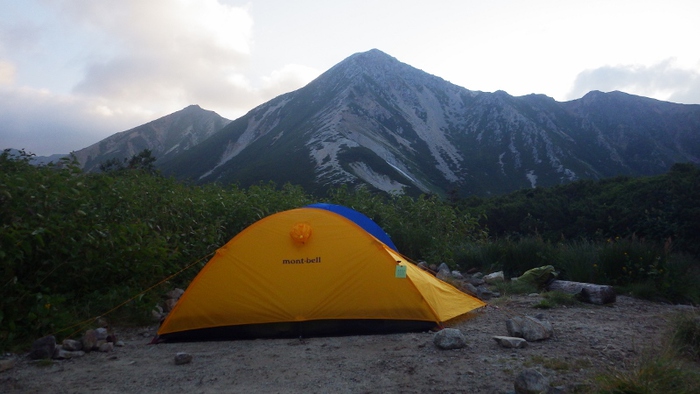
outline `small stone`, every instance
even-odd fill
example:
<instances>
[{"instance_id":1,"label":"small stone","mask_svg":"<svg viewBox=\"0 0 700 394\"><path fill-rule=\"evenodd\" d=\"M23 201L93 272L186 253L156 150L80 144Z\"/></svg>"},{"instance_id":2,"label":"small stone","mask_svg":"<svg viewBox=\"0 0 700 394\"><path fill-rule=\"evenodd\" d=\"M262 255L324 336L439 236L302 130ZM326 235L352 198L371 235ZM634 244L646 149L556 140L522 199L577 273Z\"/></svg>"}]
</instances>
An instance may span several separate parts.
<instances>
[{"instance_id":1,"label":"small stone","mask_svg":"<svg viewBox=\"0 0 700 394\"><path fill-rule=\"evenodd\" d=\"M114 344L111 342L103 342L98 348L99 351L102 352L109 352L113 351L114 347Z\"/></svg>"},{"instance_id":2,"label":"small stone","mask_svg":"<svg viewBox=\"0 0 700 394\"><path fill-rule=\"evenodd\" d=\"M443 281L448 281L453 278L450 270L444 270L440 269L436 275L437 278Z\"/></svg>"},{"instance_id":3,"label":"small stone","mask_svg":"<svg viewBox=\"0 0 700 394\"><path fill-rule=\"evenodd\" d=\"M468 282L464 282L460 287L460 290L466 293L475 297L476 297L478 293L478 289L475 286Z\"/></svg>"},{"instance_id":4,"label":"small stone","mask_svg":"<svg viewBox=\"0 0 700 394\"><path fill-rule=\"evenodd\" d=\"M169 298L164 301L164 306L163 311L166 313L172 311L178 301L177 299Z\"/></svg>"},{"instance_id":5,"label":"small stone","mask_svg":"<svg viewBox=\"0 0 700 394\"><path fill-rule=\"evenodd\" d=\"M118 341L114 342L114 346L119 347L124 347L125 345L124 341L120 340L116 340Z\"/></svg>"},{"instance_id":6,"label":"small stone","mask_svg":"<svg viewBox=\"0 0 700 394\"><path fill-rule=\"evenodd\" d=\"M107 340L107 338L109 335L109 333L107 329L103 327L101 327L94 330L96 334L98 341L101 340Z\"/></svg>"},{"instance_id":7,"label":"small stone","mask_svg":"<svg viewBox=\"0 0 700 394\"><path fill-rule=\"evenodd\" d=\"M466 344L466 338L460 330L451 328L446 328L441 330L435 334L433 342L439 348L445 350L465 348Z\"/></svg>"},{"instance_id":8,"label":"small stone","mask_svg":"<svg viewBox=\"0 0 700 394\"><path fill-rule=\"evenodd\" d=\"M504 282L504 275L503 271L499 271L484 276L483 278L486 283L491 284L499 283Z\"/></svg>"},{"instance_id":9,"label":"small stone","mask_svg":"<svg viewBox=\"0 0 700 394\"><path fill-rule=\"evenodd\" d=\"M97 337L95 330L87 330L83 335L81 339L82 345L82 349L87 352L89 352L94 349L97 345L98 340Z\"/></svg>"},{"instance_id":10,"label":"small stone","mask_svg":"<svg viewBox=\"0 0 700 394\"><path fill-rule=\"evenodd\" d=\"M176 355L174 360L176 365L180 365L187 364L191 362L193 357L189 354L184 352L178 352Z\"/></svg>"},{"instance_id":11,"label":"small stone","mask_svg":"<svg viewBox=\"0 0 700 394\"><path fill-rule=\"evenodd\" d=\"M170 291L166 294L166 297L169 299L173 299L177 301L184 293L184 290L179 288L177 288Z\"/></svg>"},{"instance_id":12,"label":"small stone","mask_svg":"<svg viewBox=\"0 0 700 394\"><path fill-rule=\"evenodd\" d=\"M81 357L85 355L85 352L80 350L78 351L69 351L62 348L56 348L56 349L53 355L53 359L69 359L74 358Z\"/></svg>"},{"instance_id":13,"label":"small stone","mask_svg":"<svg viewBox=\"0 0 700 394\"><path fill-rule=\"evenodd\" d=\"M43 359L49 359L53 356L56 346L56 340L54 336L47 336L36 340L33 344L29 354L29 357L34 360Z\"/></svg>"},{"instance_id":14,"label":"small stone","mask_svg":"<svg viewBox=\"0 0 700 394\"><path fill-rule=\"evenodd\" d=\"M502 347L507 348L522 348L527 347L528 343L525 339L516 337L502 336L495 336L491 337Z\"/></svg>"},{"instance_id":15,"label":"small stone","mask_svg":"<svg viewBox=\"0 0 700 394\"><path fill-rule=\"evenodd\" d=\"M461 272L456 270L453 270L451 273L452 277L456 279L462 279L464 278Z\"/></svg>"},{"instance_id":16,"label":"small stone","mask_svg":"<svg viewBox=\"0 0 700 394\"><path fill-rule=\"evenodd\" d=\"M0 372L14 368L15 364L15 360L13 359L1 359L0 362Z\"/></svg>"},{"instance_id":17,"label":"small stone","mask_svg":"<svg viewBox=\"0 0 700 394\"><path fill-rule=\"evenodd\" d=\"M482 300L487 301L493 298L494 294L489 287L485 285L482 285L477 287L477 297Z\"/></svg>"},{"instance_id":18,"label":"small stone","mask_svg":"<svg viewBox=\"0 0 700 394\"><path fill-rule=\"evenodd\" d=\"M70 339L64 339L62 343L62 347L64 350L71 351L77 351L82 350L83 345L81 341Z\"/></svg>"}]
</instances>

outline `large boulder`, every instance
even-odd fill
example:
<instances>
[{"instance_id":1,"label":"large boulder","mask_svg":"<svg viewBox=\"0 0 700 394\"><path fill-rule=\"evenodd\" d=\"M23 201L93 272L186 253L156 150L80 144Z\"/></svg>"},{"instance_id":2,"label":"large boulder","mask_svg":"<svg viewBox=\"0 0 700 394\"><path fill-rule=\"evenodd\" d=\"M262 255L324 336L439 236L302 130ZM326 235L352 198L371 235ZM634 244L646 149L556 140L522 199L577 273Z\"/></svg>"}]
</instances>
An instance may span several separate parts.
<instances>
[{"instance_id":1,"label":"large boulder","mask_svg":"<svg viewBox=\"0 0 700 394\"><path fill-rule=\"evenodd\" d=\"M460 330L451 328L445 328L436 333L434 337L434 344L439 348L445 350L465 348L466 344L466 338Z\"/></svg>"},{"instance_id":2,"label":"large boulder","mask_svg":"<svg viewBox=\"0 0 700 394\"><path fill-rule=\"evenodd\" d=\"M538 371L534 369L525 369L517 376L514 384L515 394L540 394L547 393L550 387L548 379Z\"/></svg>"},{"instance_id":3,"label":"large boulder","mask_svg":"<svg viewBox=\"0 0 700 394\"><path fill-rule=\"evenodd\" d=\"M510 336L523 338L529 342L547 339L553 336L553 328L550 322L529 316L522 317L515 317L506 321L506 327Z\"/></svg>"},{"instance_id":4,"label":"large boulder","mask_svg":"<svg viewBox=\"0 0 700 394\"><path fill-rule=\"evenodd\" d=\"M56 348L56 338L51 335L44 337L38 339L33 343L30 351L29 356L32 360L44 359L48 359L52 358Z\"/></svg>"}]
</instances>

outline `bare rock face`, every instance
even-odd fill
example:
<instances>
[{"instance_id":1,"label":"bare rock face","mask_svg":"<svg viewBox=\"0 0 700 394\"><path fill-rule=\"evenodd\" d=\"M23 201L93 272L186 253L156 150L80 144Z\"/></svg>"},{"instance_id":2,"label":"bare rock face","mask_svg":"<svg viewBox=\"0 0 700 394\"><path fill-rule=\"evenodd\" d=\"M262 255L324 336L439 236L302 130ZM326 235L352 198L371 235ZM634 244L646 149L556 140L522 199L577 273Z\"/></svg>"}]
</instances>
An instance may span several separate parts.
<instances>
[{"instance_id":1,"label":"bare rock face","mask_svg":"<svg viewBox=\"0 0 700 394\"><path fill-rule=\"evenodd\" d=\"M460 330L451 328L445 328L435 334L434 340L434 344L439 348L445 350L465 348L466 344L466 338Z\"/></svg>"}]
</instances>

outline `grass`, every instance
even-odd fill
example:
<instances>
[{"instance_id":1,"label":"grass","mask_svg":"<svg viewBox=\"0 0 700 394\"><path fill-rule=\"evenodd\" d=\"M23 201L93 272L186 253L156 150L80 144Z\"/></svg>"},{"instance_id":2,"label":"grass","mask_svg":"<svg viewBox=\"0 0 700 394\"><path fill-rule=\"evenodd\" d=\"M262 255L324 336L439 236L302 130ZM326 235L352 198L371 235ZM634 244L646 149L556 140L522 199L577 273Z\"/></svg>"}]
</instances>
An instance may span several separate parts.
<instances>
[{"instance_id":1,"label":"grass","mask_svg":"<svg viewBox=\"0 0 700 394\"><path fill-rule=\"evenodd\" d=\"M495 286L502 296L514 295L519 294L523 294L538 293L539 291L535 286L529 283L516 281L505 281L494 284Z\"/></svg>"},{"instance_id":2,"label":"grass","mask_svg":"<svg viewBox=\"0 0 700 394\"><path fill-rule=\"evenodd\" d=\"M698 363L700 359L700 315L696 313L683 313L678 315L672 320L667 344L662 344L660 349L653 349L645 353L637 360L623 368L614 370L598 376L596 393L603 394L645 394L666 393L683 394L700 393L700 369Z\"/></svg>"},{"instance_id":3,"label":"grass","mask_svg":"<svg viewBox=\"0 0 700 394\"><path fill-rule=\"evenodd\" d=\"M576 306L580 304L575 295L566 293L559 291L550 291L542 294L543 299L532 307L542 309L552 309L561 306Z\"/></svg>"},{"instance_id":4,"label":"grass","mask_svg":"<svg viewBox=\"0 0 700 394\"><path fill-rule=\"evenodd\" d=\"M671 336L671 342L674 350L680 355L696 362L700 361L700 314L696 313L686 313L676 316L673 322L673 328Z\"/></svg>"},{"instance_id":5,"label":"grass","mask_svg":"<svg viewBox=\"0 0 700 394\"><path fill-rule=\"evenodd\" d=\"M654 355L650 354L644 356L639 360L631 365L629 369L618 370L599 376L597 380L598 388L595 392L601 394L651 394L666 393L683 394L700 393L700 374L695 366L686 363L670 354Z\"/></svg>"}]
</instances>

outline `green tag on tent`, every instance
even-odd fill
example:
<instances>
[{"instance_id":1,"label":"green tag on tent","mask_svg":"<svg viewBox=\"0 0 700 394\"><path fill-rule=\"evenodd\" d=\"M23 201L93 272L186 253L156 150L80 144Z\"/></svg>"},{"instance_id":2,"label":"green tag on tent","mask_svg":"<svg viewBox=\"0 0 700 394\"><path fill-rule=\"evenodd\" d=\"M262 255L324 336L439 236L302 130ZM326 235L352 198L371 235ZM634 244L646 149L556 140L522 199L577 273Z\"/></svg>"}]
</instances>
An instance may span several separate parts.
<instances>
[{"instance_id":1,"label":"green tag on tent","mask_svg":"<svg viewBox=\"0 0 700 394\"><path fill-rule=\"evenodd\" d=\"M402 265L396 265L395 273L395 277L398 278L406 278L407 267Z\"/></svg>"}]
</instances>

